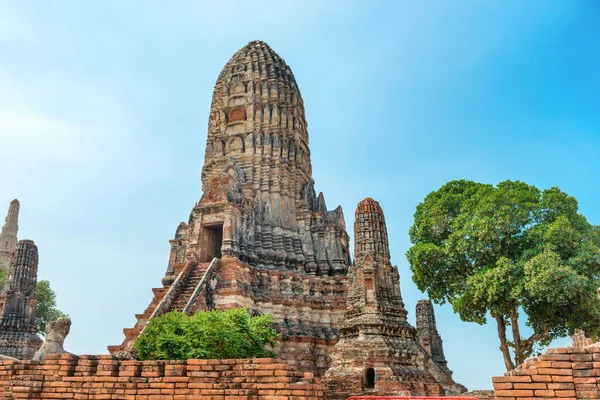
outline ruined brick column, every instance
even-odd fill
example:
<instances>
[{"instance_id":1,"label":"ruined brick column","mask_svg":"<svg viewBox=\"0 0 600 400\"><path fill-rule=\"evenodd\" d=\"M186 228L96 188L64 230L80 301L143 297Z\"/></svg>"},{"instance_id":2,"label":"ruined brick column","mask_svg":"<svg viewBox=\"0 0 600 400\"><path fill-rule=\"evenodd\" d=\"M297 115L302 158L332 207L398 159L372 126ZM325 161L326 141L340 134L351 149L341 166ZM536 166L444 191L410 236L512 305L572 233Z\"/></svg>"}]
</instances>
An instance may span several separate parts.
<instances>
[{"instance_id":1,"label":"ruined brick column","mask_svg":"<svg viewBox=\"0 0 600 400\"><path fill-rule=\"evenodd\" d=\"M421 346L425 348L430 355L432 360L451 373L447 366L447 361L444 354L443 347L443 342L437 329L434 311L431 301L427 300L420 300L416 306L416 325L418 338Z\"/></svg>"},{"instance_id":2,"label":"ruined brick column","mask_svg":"<svg viewBox=\"0 0 600 400\"><path fill-rule=\"evenodd\" d=\"M16 199L10 202L8 213L6 217L5 222L0 233L0 267L8 270L17 242L18 224L18 218L20 205L18 200Z\"/></svg>"},{"instance_id":3,"label":"ruined brick column","mask_svg":"<svg viewBox=\"0 0 600 400\"><path fill-rule=\"evenodd\" d=\"M362 395L427 395L434 396L464 391L438 366L432 364L428 353L418 342L416 329L407 322L407 314L400 292L398 268L391 265L385 219L379 203L368 197L359 203L356 210L354 226L355 250L355 262L349 273L349 291L345 319L340 330L341 338L332 351L332 365L325 375L325 380L329 393L334 393L338 396Z\"/></svg>"},{"instance_id":4,"label":"ruined brick column","mask_svg":"<svg viewBox=\"0 0 600 400\"><path fill-rule=\"evenodd\" d=\"M574 333L571 337L571 347L576 348L584 348L593 344L594 343L593 339L589 338L583 330L579 329L574 332Z\"/></svg>"},{"instance_id":5,"label":"ruined brick column","mask_svg":"<svg viewBox=\"0 0 600 400\"><path fill-rule=\"evenodd\" d=\"M36 301L35 290L37 281L38 251L33 241L27 240L22 240L17 243L15 253L10 265L8 275L2 295L3 299L3 305L0 311L0 354L22 359L31 359L42 343L41 339L36 334Z\"/></svg>"}]
</instances>

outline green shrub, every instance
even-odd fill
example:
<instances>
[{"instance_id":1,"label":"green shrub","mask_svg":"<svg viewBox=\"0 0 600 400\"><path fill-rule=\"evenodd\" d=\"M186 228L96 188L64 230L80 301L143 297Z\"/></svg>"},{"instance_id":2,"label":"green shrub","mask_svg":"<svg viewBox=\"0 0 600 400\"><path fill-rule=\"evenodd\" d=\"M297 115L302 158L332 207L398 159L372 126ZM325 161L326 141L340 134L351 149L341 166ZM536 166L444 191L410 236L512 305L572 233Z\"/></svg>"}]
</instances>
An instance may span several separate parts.
<instances>
[{"instance_id":1,"label":"green shrub","mask_svg":"<svg viewBox=\"0 0 600 400\"><path fill-rule=\"evenodd\" d=\"M265 349L265 346L275 346L278 334L273 327L274 318L270 315L264 315L252 317L243 309L237 308L224 311L211 311L199 312L191 316L178 312L171 312L150 320L145 329L135 342L134 347L140 360L160 360L164 359L183 360L192 358L207 359L219 359L269 357L277 356L274 352Z\"/></svg>"}]
</instances>

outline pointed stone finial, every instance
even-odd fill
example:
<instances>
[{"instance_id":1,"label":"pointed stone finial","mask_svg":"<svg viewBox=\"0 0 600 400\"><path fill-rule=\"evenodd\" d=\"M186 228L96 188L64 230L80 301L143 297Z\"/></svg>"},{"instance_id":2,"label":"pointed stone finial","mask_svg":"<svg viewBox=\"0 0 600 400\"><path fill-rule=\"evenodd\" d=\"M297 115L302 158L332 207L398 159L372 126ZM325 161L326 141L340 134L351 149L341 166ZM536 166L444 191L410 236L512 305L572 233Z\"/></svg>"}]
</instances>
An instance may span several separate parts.
<instances>
[{"instance_id":1,"label":"pointed stone finial","mask_svg":"<svg viewBox=\"0 0 600 400\"><path fill-rule=\"evenodd\" d=\"M17 243L18 223L18 218L20 205L18 200L16 199L11 201L5 222L0 233L0 266L7 270Z\"/></svg>"}]
</instances>

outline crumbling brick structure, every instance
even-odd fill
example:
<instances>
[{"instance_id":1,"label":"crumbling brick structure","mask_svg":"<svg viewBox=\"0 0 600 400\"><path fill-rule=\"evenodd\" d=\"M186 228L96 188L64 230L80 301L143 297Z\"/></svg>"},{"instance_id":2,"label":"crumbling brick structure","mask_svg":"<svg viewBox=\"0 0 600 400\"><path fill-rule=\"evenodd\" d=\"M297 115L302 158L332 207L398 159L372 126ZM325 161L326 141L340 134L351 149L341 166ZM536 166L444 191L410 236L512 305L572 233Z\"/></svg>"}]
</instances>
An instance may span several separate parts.
<instances>
[{"instance_id":1,"label":"crumbling brick structure","mask_svg":"<svg viewBox=\"0 0 600 400\"><path fill-rule=\"evenodd\" d=\"M191 399L216 400L268 399L287 400L317 400L323 398L322 385L315 383L312 374L300 372L293 366L279 360L270 359L218 360L157 361L119 361L110 356L79 356L65 355L48 355L46 362L22 361L0 361L0 399L123 399L168 400Z\"/></svg>"},{"instance_id":2,"label":"crumbling brick structure","mask_svg":"<svg viewBox=\"0 0 600 400\"><path fill-rule=\"evenodd\" d=\"M35 291L37 281L38 251L33 241L27 240L21 240L16 245L16 249L9 268L4 289L0 295L0 354L20 359L31 359L42 343L41 339L37 336L36 315L36 307L37 303Z\"/></svg>"},{"instance_id":3,"label":"crumbling brick structure","mask_svg":"<svg viewBox=\"0 0 600 400\"><path fill-rule=\"evenodd\" d=\"M408 323L400 291L398 268L391 264L385 219L379 203L372 199L368 198L360 202L356 209L354 227L354 246L355 262L349 273L350 285L345 318L340 330L342 336L331 352L332 361L331 368L325 373L326 397L333 399L361 394L378 395L419 395L438 396L446 394L458 394L467 390L451 380L451 373L445 365L440 365L419 342L416 329ZM428 325L427 329L430 335L435 327L432 308L427 310Z\"/></svg>"},{"instance_id":4,"label":"crumbling brick structure","mask_svg":"<svg viewBox=\"0 0 600 400\"><path fill-rule=\"evenodd\" d=\"M173 310L191 313L200 310L245 307L249 312L273 314L281 339L277 351L282 359L298 368L322 376L330 368L332 350L340 338L340 329L347 313L347 298L352 287L348 279L348 272L352 265L349 250L349 240L341 207L328 211L323 194L315 192L308 144L309 140L302 98L291 69L265 42L254 41L240 49L226 64L215 84L209 118L204 165L202 171L202 197L194 206L187 222L179 225L172 240L170 257L162 287L154 289L154 298L143 314L136 315L137 323L133 328L124 330L125 338L122 344L109 347L110 354L125 357L150 319ZM420 355L428 363L429 355L417 341L415 328L408 325L405 310L399 294L398 272L389 265L389 249L386 260L380 266L390 269L380 278L386 280L385 296L377 299L385 304L386 329L399 322L393 329L411 355L400 355L408 360ZM388 232L372 226L366 218L361 226L364 250L377 257L381 254L382 236ZM414 368L411 360L411 377L418 388L421 381L439 388L438 381L451 382L450 371L439 367L440 375L422 374L423 368ZM362 270L365 260L362 256L358 261ZM349 294L351 299L358 295L356 291Z\"/></svg>"},{"instance_id":5,"label":"crumbling brick structure","mask_svg":"<svg viewBox=\"0 0 600 400\"><path fill-rule=\"evenodd\" d=\"M550 349L542 356L530 359L512 371L508 372L503 376L493 378L494 391L497 400L540 399L554 398L573 399L600 399L600 347L589 346L584 348L558 348Z\"/></svg>"},{"instance_id":6,"label":"crumbling brick structure","mask_svg":"<svg viewBox=\"0 0 600 400\"><path fill-rule=\"evenodd\" d=\"M416 324L418 340L421 345L429 354L432 360L436 362L440 367L448 371L447 362L443 349L443 342L438 331L433 306L430 300L420 300L416 306Z\"/></svg>"}]
</instances>

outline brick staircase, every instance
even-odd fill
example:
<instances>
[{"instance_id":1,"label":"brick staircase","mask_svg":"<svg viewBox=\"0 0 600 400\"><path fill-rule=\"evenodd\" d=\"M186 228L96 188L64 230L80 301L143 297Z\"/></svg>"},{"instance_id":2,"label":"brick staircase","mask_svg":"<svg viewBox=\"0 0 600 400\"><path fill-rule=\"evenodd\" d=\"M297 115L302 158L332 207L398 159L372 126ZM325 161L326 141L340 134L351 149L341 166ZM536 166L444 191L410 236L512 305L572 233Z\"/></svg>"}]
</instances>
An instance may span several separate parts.
<instances>
[{"instance_id":1,"label":"brick staircase","mask_svg":"<svg viewBox=\"0 0 600 400\"><path fill-rule=\"evenodd\" d=\"M192 269L175 296L168 311L184 311L184 309L204 275L210 265L209 261L204 263L199 263Z\"/></svg>"}]
</instances>

